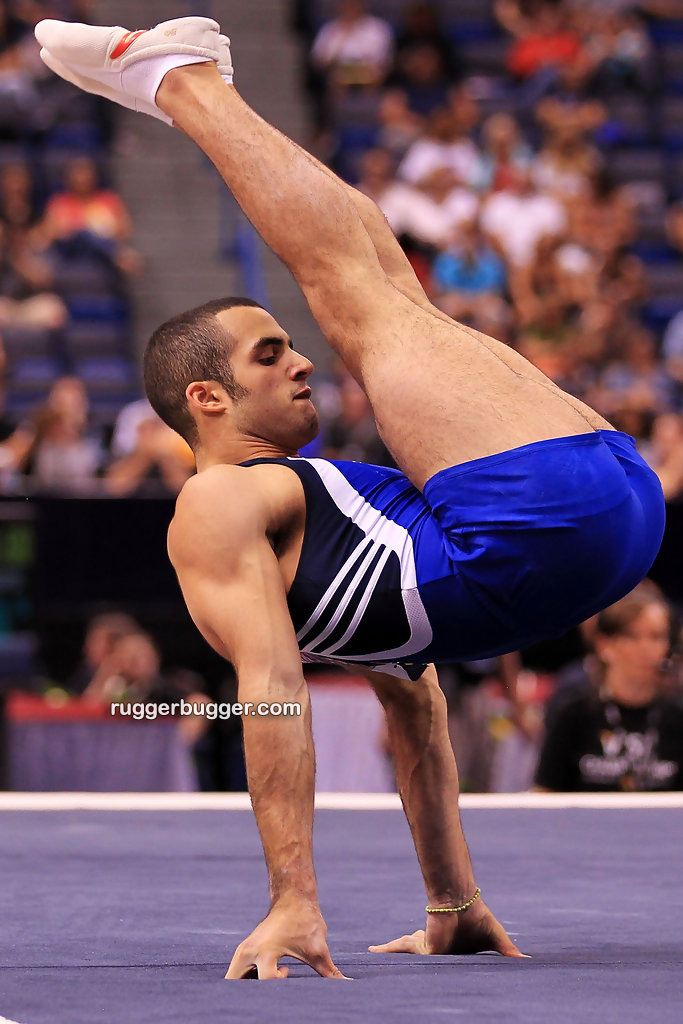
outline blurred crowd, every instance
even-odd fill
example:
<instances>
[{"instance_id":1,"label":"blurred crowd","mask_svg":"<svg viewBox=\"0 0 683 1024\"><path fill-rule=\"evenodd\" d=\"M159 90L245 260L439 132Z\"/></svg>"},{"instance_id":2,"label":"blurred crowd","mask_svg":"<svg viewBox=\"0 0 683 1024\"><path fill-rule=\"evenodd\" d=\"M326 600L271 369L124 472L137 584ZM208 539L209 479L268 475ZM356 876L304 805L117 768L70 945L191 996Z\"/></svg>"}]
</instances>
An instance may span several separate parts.
<instances>
[{"instance_id":1,"label":"blurred crowd","mask_svg":"<svg viewBox=\"0 0 683 1024\"><path fill-rule=\"evenodd\" d=\"M641 452L657 472L670 503L683 493L683 177L683 0L296 0L292 7L305 50L305 84L311 104L312 150L379 204L431 300L446 313L515 347L557 383L636 438ZM0 2L0 494L175 495L194 470L193 454L141 397L128 330L128 279L141 268L127 209L107 177L108 111L44 72L31 32L36 20L48 16L89 19L86 1ZM538 651L442 670L451 732L465 789L683 789L683 725L680 622L664 596L648 582L566 639ZM234 694L234 680L226 678L221 692L188 670L163 668L159 642L128 614L117 609L88 623L80 666L58 683L70 694L100 700L166 701ZM390 464L364 393L340 363L312 380L323 429L304 454ZM243 788L245 781L238 724L184 722L203 788Z\"/></svg>"},{"instance_id":2,"label":"blurred crowd","mask_svg":"<svg viewBox=\"0 0 683 1024\"><path fill-rule=\"evenodd\" d=\"M41 62L33 31L36 22L46 16L89 21L89 0L1 0L0 5L0 493L129 494L156 487L167 493L175 494L193 466L190 454L159 422L148 406L141 407L139 375L131 337L129 279L141 269L142 260L131 244L132 223L125 204L109 180L110 106L56 78Z\"/></svg>"},{"instance_id":3,"label":"blurred crowd","mask_svg":"<svg viewBox=\"0 0 683 1024\"><path fill-rule=\"evenodd\" d=\"M451 316L513 345L559 385L600 411L617 427L635 436L642 452L660 475L667 498L675 500L683 488L683 211L679 182L654 181L630 170L647 137L650 155L664 92L676 84L662 78L649 26L660 17L683 18L683 4L576 0L497 0L496 4L388 3L341 0L332 12L330 3L297 4L298 28L308 33L307 86L313 100L316 151L380 205L432 301ZM324 443L327 454L376 459L377 444L369 410L341 370ZM481 44L467 39L468 31L486 33L489 52L499 45L499 65L481 69Z\"/></svg>"},{"instance_id":4,"label":"blurred crowd","mask_svg":"<svg viewBox=\"0 0 683 1024\"><path fill-rule=\"evenodd\" d=\"M315 1L296 3L296 25L306 41L305 63L316 153L379 204L430 299L447 314L513 346L568 392L581 398L637 440L640 450L658 474L669 503L683 492L683 191L677 175L655 174L653 156L674 161L683 144L682 128L672 117L683 85L682 4L578 0L498 0L494 3ZM440 676L449 701L451 734L465 790L683 789L683 681L679 670L680 630L664 595L649 583L560 643L488 662L444 668ZM334 387L323 389L323 455L390 462L377 436L366 398L342 367L336 367Z\"/></svg>"}]
</instances>

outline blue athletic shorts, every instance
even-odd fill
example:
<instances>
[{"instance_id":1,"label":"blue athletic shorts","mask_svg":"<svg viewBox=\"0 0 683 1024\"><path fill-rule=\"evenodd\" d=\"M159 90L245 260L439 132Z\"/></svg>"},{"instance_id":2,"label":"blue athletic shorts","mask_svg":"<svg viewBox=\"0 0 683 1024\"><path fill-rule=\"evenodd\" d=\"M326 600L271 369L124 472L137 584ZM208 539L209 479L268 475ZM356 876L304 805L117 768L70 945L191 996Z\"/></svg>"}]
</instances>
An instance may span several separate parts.
<instances>
[{"instance_id":1,"label":"blue athletic shorts","mask_svg":"<svg viewBox=\"0 0 683 1024\"><path fill-rule=\"evenodd\" d=\"M664 500L658 478L637 453L634 440L621 432L604 430L539 442L442 470L427 482L423 493L443 531L459 595L443 593L443 615L451 614L452 629L458 630L458 618L467 638L461 646L490 655L532 644L540 638L560 634L629 593L650 569L661 544L665 520ZM441 660L439 650L432 650L432 660Z\"/></svg>"}]
</instances>

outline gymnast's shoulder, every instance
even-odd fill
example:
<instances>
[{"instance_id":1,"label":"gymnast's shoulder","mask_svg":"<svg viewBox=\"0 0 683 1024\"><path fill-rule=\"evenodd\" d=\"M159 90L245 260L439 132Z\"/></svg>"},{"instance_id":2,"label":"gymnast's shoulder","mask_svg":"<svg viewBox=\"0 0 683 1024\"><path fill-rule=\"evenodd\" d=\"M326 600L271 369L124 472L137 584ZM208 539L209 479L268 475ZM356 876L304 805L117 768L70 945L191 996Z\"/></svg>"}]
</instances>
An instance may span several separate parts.
<instances>
[{"instance_id":1,"label":"gymnast's shoulder","mask_svg":"<svg viewBox=\"0 0 683 1024\"><path fill-rule=\"evenodd\" d=\"M249 467L223 464L209 467L189 479L180 492L168 535L168 551L173 563L188 553L197 554L200 547L214 552L237 547L257 537L265 537L281 529L306 509L303 488L296 475L279 465L265 465Z\"/></svg>"}]
</instances>

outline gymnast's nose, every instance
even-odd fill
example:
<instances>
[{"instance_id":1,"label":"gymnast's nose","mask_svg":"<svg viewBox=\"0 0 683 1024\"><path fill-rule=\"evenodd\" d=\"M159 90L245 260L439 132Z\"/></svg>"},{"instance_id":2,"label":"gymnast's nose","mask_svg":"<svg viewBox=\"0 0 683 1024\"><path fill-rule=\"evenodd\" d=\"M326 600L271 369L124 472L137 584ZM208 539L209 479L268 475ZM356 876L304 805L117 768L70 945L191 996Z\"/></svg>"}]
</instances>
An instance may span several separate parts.
<instances>
[{"instance_id":1,"label":"gymnast's nose","mask_svg":"<svg viewBox=\"0 0 683 1024\"><path fill-rule=\"evenodd\" d=\"M293 380L305 380L311 375L314 370L314 364L306 357L296 352L295 357L290 372Z\"/></svg>"}]
</instances>

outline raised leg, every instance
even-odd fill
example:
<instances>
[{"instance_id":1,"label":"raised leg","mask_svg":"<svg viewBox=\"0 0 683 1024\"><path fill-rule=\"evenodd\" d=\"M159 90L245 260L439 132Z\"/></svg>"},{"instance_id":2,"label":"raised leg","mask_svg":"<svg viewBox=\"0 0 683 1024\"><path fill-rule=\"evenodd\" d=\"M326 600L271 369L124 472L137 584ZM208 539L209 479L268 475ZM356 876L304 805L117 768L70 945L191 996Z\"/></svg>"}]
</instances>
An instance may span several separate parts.
<instances>
[{"instance_id":1,"label":"raised leg","mask_svg":"<svg viewBox=\"0 0 683 1024\"><path fill-rule=\"evenodd\" d=\"M381 210L372 199L346 183L342 183L355 207L372 242L382 269L393 286L423 309L430 312L446 323L457 327L496 352L516 372L526 374L560 397L582 415L593 429L613 429L610 423L579 399L562 391L557 385L519 353L488 336L466 325L458 323L431 303ZM305 154L325 173L339 181L331 171L309 154Z\"/></svg>"},{"instance_id":2,"label":"raised leg","mask_svg":"<svg viewBox=\"0 0 683 1024\"><path fill-rule=\"evenodd\" d=\"M298 281L323 332L368 393L381 434L399 464L419 488L439 469L534 441L588 431L596 426L521 358L513 354L518 365L510 365L510 349L491 338L484 341L398 291L385 272L364 223L345 186L264 121L243 102L234 88L224 84L213 65L180 68L167 74L156 96L158 105L206 152L267 244L284 260Z\"/></svg>"}]
</instances>

